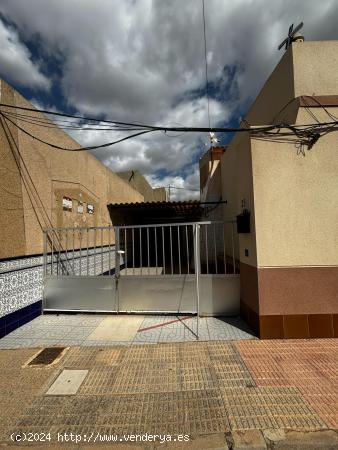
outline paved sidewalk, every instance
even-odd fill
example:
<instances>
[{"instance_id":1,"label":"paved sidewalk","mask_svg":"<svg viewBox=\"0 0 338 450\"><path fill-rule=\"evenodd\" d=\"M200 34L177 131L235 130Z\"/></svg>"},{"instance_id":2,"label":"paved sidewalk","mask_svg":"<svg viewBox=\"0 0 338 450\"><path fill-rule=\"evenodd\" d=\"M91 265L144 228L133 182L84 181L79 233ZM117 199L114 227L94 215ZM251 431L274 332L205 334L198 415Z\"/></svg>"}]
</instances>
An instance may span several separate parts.
<instances>
[{"instance_id":1,"label":"paved sidewalk","mask_svg":"<svg viewBox=\"0 0 338 450\"><path fill-rule=\"evenodd\" d=\"M150 344L169 342L179 342L196 341L197 327L196 317L188 316L164 316L120 315L58 314L47 314L38 317L32 321L12 332L0 340L0 348L20 348L38 346L100 346ZM224 318L208 317L199 319L199 339L204 341L221 340L251 339L255 338L249 327L239 318Z\"/></svg>"},{"instance_id":2,"label":"paved sidewalk","mask_svg":"<svg viewBox=\"0 0 338 450\"><path fill-rule=\"evenodd\" d=\"M2 444L11 444L10 435L14 433L22 438L30 433L51 433L51 442L41 443L40 449L52 444L62 448L87 448L88 436L118 435L121 439L125 435L156 434L167 435L174 439L180 434L189 436L189 442L159 444L148 443L109 445L113 448L137 449L168 448L178 449L279 448L329 449L338 448L337 424L338 388L338 339L332 339L281 341L192 342L150 345L103 347L72 347L53 365L37 368L26 364L40 349L0 350L0 390L1 394L0 431ZM63 369L89 371L75 395L45 395ZM81 446L57 442L58 434L72 433L81 437Z\"/></svg>"}]
</instances>

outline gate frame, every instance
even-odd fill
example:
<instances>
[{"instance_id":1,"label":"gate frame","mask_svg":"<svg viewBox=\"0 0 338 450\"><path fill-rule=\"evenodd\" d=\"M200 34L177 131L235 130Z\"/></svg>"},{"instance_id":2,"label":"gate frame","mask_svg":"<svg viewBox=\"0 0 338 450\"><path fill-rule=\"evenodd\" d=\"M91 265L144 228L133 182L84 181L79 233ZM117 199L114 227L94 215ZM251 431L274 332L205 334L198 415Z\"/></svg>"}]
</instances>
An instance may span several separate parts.
<instances>
[{"instance_id":1,"label":"gate frame","mask_svg":"<svg viewBox=\"0 0 338 450\"><path fill-rule=\"evenodd\" d=\"M48 265L48 239L49 233L53 233L72 232L74 237L75 230L81 231L85 229L88 233L92 230L97 230L101 229L101 237L102 247L109 247L109 267L111 267L111 251L116 252L112 257L112 261L115 261L115 268L114 273L105 276L110 277L115 287L116 295L116 310L107 310L109 311L97 310L97 312L116 314L121 314L120 309L119 286L119 281L124 275L120 276L120 261L121 253L120 230L148 228L147 236L148 256L149 258L149 228L159 228L170 227L191 226L193 231L194 271L191 275L195 274L196 306L196 310L190 313L197 316L197 339L199 339L200 299L201 253L201 233L200 228L204 225L211 225L232 223L231 235L233 267L235 276L235 269L234 226L234 221L204 221L202 222L188 222L176 223L121 226L95 227L61 228L52 228L43 230L44 236L43 242L44 246L43 262L44 266L43 274L44 278L44 292L42 306L42 314L45 311L57 311L57 309L46 308L46 298L45 294L46 280L54 277L53 273L49 278L47 269ZM69 261L73 262L72 269L74 273L74 250L69 250L68 248L54 251L54 235L51 234L51 261L53 266L54 260L54 254L65 256L65 262L68 266ZM88 275L88 261L87 259L87 275L81 273L80 268L80 275L74 275L75 278L87 277L88 278L100 277L100 275ZM108 245L103 245L102 237L104 229L108 229ZM65 312L77 311L88 312L95 312L95 309L91 310L81 309L64 309ZM115 238L114 248L112 248L110 234L111 230L114 230ZM135 310L129 312L135 314L148 314L152 312L148 311L139 311ZM151 277L162 278L166 275L178 275L173 273L162 275L147 275ZM173 313L173 311L163 311L156 312L159 314ZM224 227L223 229L224 259L225 255ZM80 250L80 265L81 261L82 247L80 246L76 251ZM88 247L88 234L87 236L87 253L86 257L89 258ZM96 240L93 249L96 256ZM180 263L180 275L187 275L181 273L181 260ZM226 262L224 262L225 266L225 275L228 275L226 271ZM68 241L68 234L66 234L66 244ZM72 275L66 275L63 277L72 277ZM56 233L57 241L60 239ZM171 242L171 254L172 252L172 240ZM63 276L57 275L58 279ZM114 301L112 296L112 306ZM125 311L122 313L128 313L129 311ZM217 257L215 249L215 258ZM180 314L178 310L176 314ZM68 255L70 252L70 259Z\"/></svg>"}]
</instances>

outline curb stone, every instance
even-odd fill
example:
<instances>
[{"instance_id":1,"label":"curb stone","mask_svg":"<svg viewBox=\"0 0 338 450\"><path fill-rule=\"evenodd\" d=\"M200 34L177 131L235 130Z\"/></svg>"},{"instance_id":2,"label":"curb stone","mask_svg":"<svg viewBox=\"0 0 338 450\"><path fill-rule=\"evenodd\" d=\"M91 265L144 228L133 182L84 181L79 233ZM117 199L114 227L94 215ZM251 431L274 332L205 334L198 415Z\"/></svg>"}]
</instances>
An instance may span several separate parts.
<instances>
[{"instance_id":1,"label":"curb stone","mask_svg":"<svg viewBox=\"0 0 338 450\"><path fill-rule=\"evenodd\" d=\"M266 450L267 448L265 440L261 431L256 429L240 431L232 431L233 445L233 450L251 449L254 450Z\"/></svg>"}]
</instances>

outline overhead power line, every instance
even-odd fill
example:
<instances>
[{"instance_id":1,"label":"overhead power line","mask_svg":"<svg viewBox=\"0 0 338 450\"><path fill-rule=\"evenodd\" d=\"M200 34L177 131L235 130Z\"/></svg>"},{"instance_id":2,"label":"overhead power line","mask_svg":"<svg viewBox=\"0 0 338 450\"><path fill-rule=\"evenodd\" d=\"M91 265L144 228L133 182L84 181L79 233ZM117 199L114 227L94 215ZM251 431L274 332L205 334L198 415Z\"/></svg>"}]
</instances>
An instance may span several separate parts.
<instances>
[{"instance_id":1,"label":"overhead power line","mask_svg":"<svg viewBox=\"0 0 338 450\"><path fill-rule=\"evenodd\" d=\"M200 189L184 187L180 187L171 185L164 185L160 186L154 186L154 188L168 188L170 187L171 189L175 189L191 191L196 191L200 192Z\"/></svg>"},{"instance_id":2,"label":"overhead power line","mask_svg":"<svg viewBox=\"0 0 338 450\"><path fill-rule=\"evenodd\" d=\"M78 119L84 122L90 122L103 123L115 125L113 129L117 131L122 131L126 129L125 127L134 127L138 129L145 129L154 131L177 132L223 132L252 131L251 128L244 129L244 128L204 127L172 127L149 125L137 123L97 119L83 116L74 115L63 113L54 113L56 112L41 109L21 107L8 104L0 103L0 107L2 107L45 114L51 116L65 117L69 118ZM267 130L275 128L275 125L265 125L267 126L258 127L257 130ZM7 111L0 110L0 113L4 115L8 114ZM46 123L50 123L48 119Z\"/></svg>"},{"instance_id":3,"label":"overhead power line","mask_svg":"<svg viewBox=\"0 0 338 450\"><path fill-rule=\"evenodd\" d=\"M18 125L10 119L6 115L2 114L5 118L5 120L11 123L21 131L30 137L44 144L56 149L73 152L80 151L84 151L97 149L102 148L109 147L118 143L120 143L131 138L146 134L151 132L153 130L145 130L114 141L99 145L75 148L70 148L62 147L52 143L43 140L38 137L33 135Z\"/></svg>"},{"instance_id":4,"label":"overhead power line","mask_svg":"<svg viewBox=\"0 0 338 450\"><path fill-rule=\"evenodd\" d=\"M10 109L10 111L0 109L0 115L6 122L11 124L30 137L46 145L56 149L67 151L78 151L91 150L109 147L135 137L147 134L155 131L189 133L200 132L214 132L223 133L248 132L252 138L256 139L295 144L295 145L301 147L306 145L309 150L319 138L332 131L337 131L338 127L338 118L331 114L327 109L323 108L331 119L329 122L319 122L317 118L315 123L300 125L293 125L285 123L274 124L257 127L226 128L222 127L207 128L201 127L169 127L150 125L146 125L137 123L106 120L97 119L45 110L22 107L0 103L0 107ZM35 134L32 133L18 123L28 123L37 127L42 126L52 127L53 125L49 118L41 116L35 116L31 114L27 114L28 112L39 113L54 117L55 116L62 118L60 124L54 123L55 128L64 128L68 126L75 129L84 131L90 129L95 129L96 131L123 132L137 131L137 132L116 140L99 145L74 148L69 148L58 146L52 142L48 142ZM79 121L74 127L64 118L71 119L75 119ZM100 124L94 126L93 123ZM91 124L90 128L87 124Z\"/></svg>"},{"instance_id":5,"label":"overhead power line","mask_svg":"<svg viewBox=\"0 0 338 450\"><path fill-rule=\"evenodd\" d=\"M172 189L186 190L189 191L198 191L199 193L200 189L190 188L185 187L181 187L170 185L169 185L165 187L170 187Z\"/></svg>"}]
</instances>

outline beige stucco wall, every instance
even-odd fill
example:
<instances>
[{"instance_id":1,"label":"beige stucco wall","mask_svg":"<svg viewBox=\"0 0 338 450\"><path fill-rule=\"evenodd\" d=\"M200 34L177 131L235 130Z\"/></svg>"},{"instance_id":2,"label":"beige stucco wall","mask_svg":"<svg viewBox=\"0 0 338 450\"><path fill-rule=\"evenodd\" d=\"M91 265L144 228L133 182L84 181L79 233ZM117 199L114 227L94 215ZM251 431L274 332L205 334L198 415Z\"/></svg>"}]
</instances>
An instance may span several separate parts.
<instances>
[{"instance_id":1,"label":"beige stucco wall","mask_svg":"<svg viewBox=\"0 0 338 450\"><path fill-rule=\"evenodd\" d=\"M243 133L237 133L231 142L223 155L221 160L222 182L222 198L228 202L224 207L224 221L235 220L237 215L241 213L242 209L242 200L245 200L245 206L251 213L250 222L251 234L239 234L239 247L236 248L236 257L241 261L252 265L256 265L256 247L255 236L254 203L252 177L251 156L251 150L250 141L248 133ZM249 251L249 256L245 256L245 248ZM227 236L230 240L230 234L228 230Z\"/></svg>"},{"instance_id":2,"label":"beige stucco wall","mask_svg":"<svg viewBox=\"0 0 338 450\"><path fill-rule=\"evenodd\" d=\"M18 194L22 189L22 197L14 201L12 196L3 191L1 195L1 201L8 205L16 205L18 209L17 215L8 215L6 219L2 210L0 220L2 245L0 249L0 258L34 254L43 252L42 237L42 228L56 226L60 227L71 226L102 226L110 224L107 204L112 203L143 201L144 197L131 186L107 168L88 152L67 152L51 148L31 138L11 125L12 133L17 135L17 142L21 157L21 178L16 171L15 181ZM68 135L58 128L44 128L18 121L18 125L43 140L68 148L77 148L81 146ZM8 85L2 81L1 86L2 94L1 101L15 102L16 106L33 107L30 103ZM94 215L77 213L77 204L79 200L93 203L95 208ZM73 199L73 212L62 211L62 199L64 195ZM7 170L2 179L2 184L10 185L14 174ZM7 152L10 163L13 167L14 158L12 153ZM3 130L1 130L1 141L6 141ZM5 151L9 143L5 143L1 151ZM28 113L38 117L40 113ZM16 226L10 226L13 221ZM14 145L14 152L18 152Z\"/></svg>"},{"instance_id":3,"label":"beige stucco wall","mask_svg":"<svg viewBox=\"0 0 338 450\"><path fill-rule=\"evenodd\" d=\"M310 151L305 151L305 157L298 153L293 144L282 144L252 140L252 155L258 263L258 267L299 266L315 266L338 265L338 178L337 133L331 133L321 138ZM263 88L261 94L251 108L251 117L260 117L259 109L260 105L259 98L266 100L267 112L271 109L269 105L273 102L280 106L280 93L285 90L285 83L278 74L293 73L294 98L304 95L313 96L338 95L338 41L314 42L306 42L292 44ZM281 122L286 119L297 124L313 123L314 119L305 108L299 108L298 101L291 101L278 116ZM333 121L321 108L311 108L312 113L322 122ZM329 107L329 111L337 115L338 108ZM274 79L276 84L274 93L270 88ZM261 122L256 125L269 124L269 120L263 121L264 115Z\"/></svg>"},{"instance_id":4,"label":"beige stucco wall","mask_svg":"<svg viewBox=\"0 0 338 450\"><path fill-rule=\"evenodd\" d=\"M321 266L338 264L338 170L337 133L331 133L321 138L310 151L305 150L305 156L298 154L294 144L281 144L252 140L252 156L258 267L296 266ZM297 118L297 123L311 123L313 120L304 108L300 108ZM320 121L327 121L326 113L316 108L311 109ZM329 108L337 116L338 108Z\"/></svg>"},{"instance_id":5,"label":"beige stucco wall","mask_svg":"<svg viewBox=\"0 0 338 450\"><path fill-rule=\"evenodd\" d=\"M285 53L265 83L250 109L245 117L250 125L263 125L282 122L295 123L299 106L297 98L303 95L313 96L326 95L338 95L338 41L305 41L303 42L294 42Z\"/></svg>"},{"instance_id":6,"label":"beige stucco wall","mask_svg":"<svg viewBox=\"0 0 338 450\"><path fill-rule=\"evenodd\" d=\"M241 198L246 198L246 207L252 212L252 232L247 235L240 235L240 258L242 262L261 267L338 265L338 168L337 133L327 134L317 142L311 151L305 151L305 157L298 153L293 144L262 141L242 137L237 134L222 158L222 171L223 199L228 199L228 205L224 207L226 220L239 213ZM314 120L304 108L300 108L297 96L304 95L338 95L338 41L320 42L294 43L285 53L257 97L246 117L251 125L264 125L275 122L287 122L300 124L313 123ZM321 122L332 121L320 108L310 109ZM244 249L249 247L251 255L248 259L243 255ZM330 107L330 111L338 116L338 108ZM254 251L257 243L257 259Z\"/></svg>"},{"instance_id":7,"label":"beige stucco wall","mask_svg":"<svg viewBox=\"0 0 338 450\"><path fill-rule=\"evenodd\" d=\"M200 175L200 181L201 201L220 201L222 198L221 168L221 159L222 153L213 153L211 148L203 156L199 161Z\"/></svg>"},{"instance_id":8,"label":"beige stucco wall","mask_svg":"<svg viewBox=\"0 0 338 450\"><path fill-rule=\"evenodd\" d=\"M136 170L134 171L118 172L117 175L123 179L129 185L135 189L143 195L145 202L152 201L166 201L166 193L165 188L159 188L153 189L146 179L139 171Z\"/></svg>"},{"instance_id":9,"label":"beige stucco wall","mask_svg":"<svg viewBox=\"0 0 338 450\"><path fill-rule=\"evenodd\" d=\"M153 200L156 201L166 201L167 199L166 189L164 188L153 188Z\"/></svg>"},{"instance_id":10,"label":"beige stucco wall","mask_svg":"<svg viewBox=\"0 0 338 450\"><path fill-rule=\"evenodd\" d=\"M0 217L0 254L11 254L9 253L19 254L23 250L25 241L24 218L23 210L22 191L20 175L20 170L13 156L2 126L0 123ZM14 92L6 85L0 85L0 96L2 103L12 103L14 99ZM18 139L17 132L13 129L13 136L16 142ZM9 231L13 239L9 239L8 235Z\"/></svg>"},{"instance_id":11,"label":"beige stucco wall","mask_svg":"<svg viewBox=\"0 0 338 450\"><path fill-rule=\"evenodd\" d=\"M260 92L245 117L250 125L259 125L268 124L276 122L286 121L293 123L296 117L297 105L292 105L294 97L294 79L293 64L292 47L289 47L263 86ZM283 108L288 104L290 104L286 112Z\"/></svg>"},{"instance_id":12,"label":"beige stucco wall","mask_svg":"<svg viewBox=\"0 0 338 450\"><path fill-rule=\"evenodd\" d=\"M306 41L302 43L296 43L292 45L293 60L294 68L294 85L295 97L303 95L338 95L338 40L334 41Z\"/></svg>"}]
</instances>

